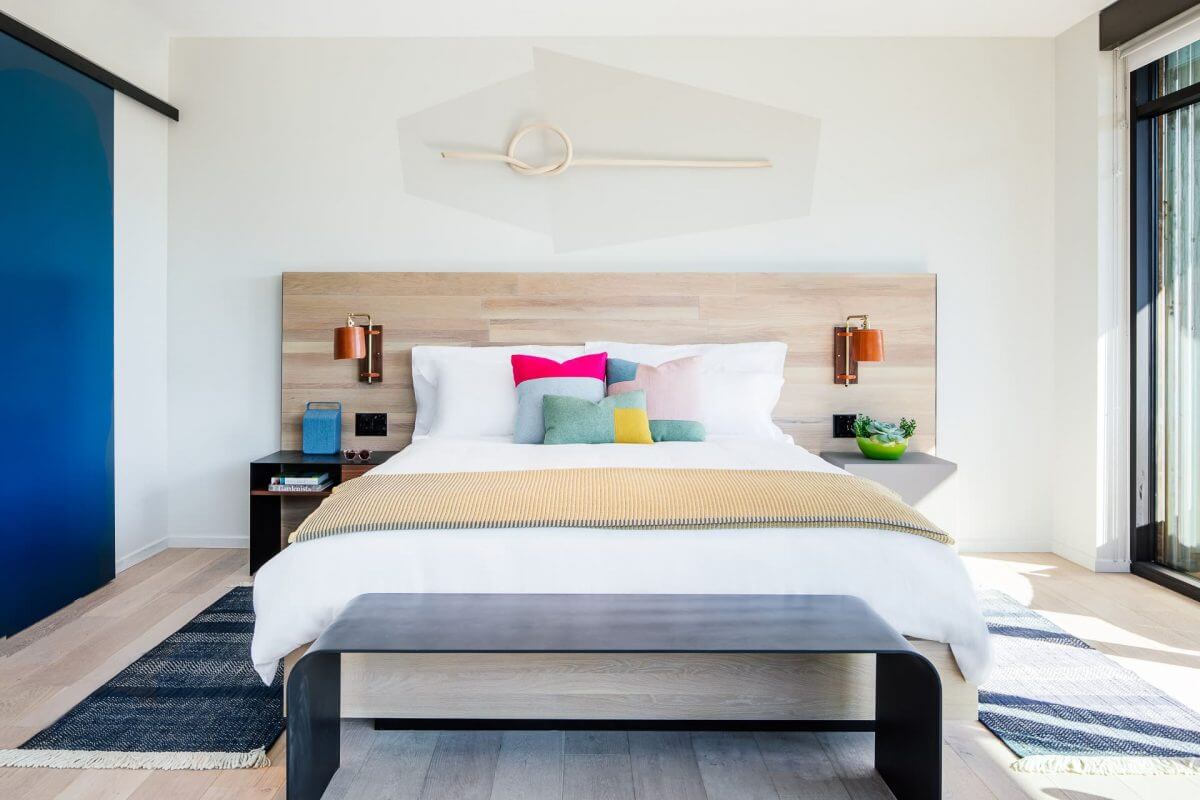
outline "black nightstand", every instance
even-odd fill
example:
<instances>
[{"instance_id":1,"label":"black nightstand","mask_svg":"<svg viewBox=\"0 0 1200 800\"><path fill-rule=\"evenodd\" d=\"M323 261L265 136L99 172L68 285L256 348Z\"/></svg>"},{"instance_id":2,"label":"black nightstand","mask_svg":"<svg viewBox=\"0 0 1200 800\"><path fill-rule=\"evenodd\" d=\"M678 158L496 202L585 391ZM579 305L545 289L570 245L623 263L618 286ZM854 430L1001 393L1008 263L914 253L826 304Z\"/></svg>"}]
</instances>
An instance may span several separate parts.
<instances>
[{"instance_id":1,"label":"black nightstand","mask_svg":"<svg viewBox=\"0 0 1200 800\"><path fill-rule=\"evenodd\" d=\"M311 455L296 451L280 451L252 462L250 466L250 572L254 573L262 564L281 551L286 537L281 527L284 502L305 503L310 506L316 501L329 495L331 491L297 494L271 492L268 488L272 477L288 475L319 470L329 472L333 485L355 478L384 462L398 451L373 451L369 460L348 462L341 454Z\"/></svg>"}]
</instances>

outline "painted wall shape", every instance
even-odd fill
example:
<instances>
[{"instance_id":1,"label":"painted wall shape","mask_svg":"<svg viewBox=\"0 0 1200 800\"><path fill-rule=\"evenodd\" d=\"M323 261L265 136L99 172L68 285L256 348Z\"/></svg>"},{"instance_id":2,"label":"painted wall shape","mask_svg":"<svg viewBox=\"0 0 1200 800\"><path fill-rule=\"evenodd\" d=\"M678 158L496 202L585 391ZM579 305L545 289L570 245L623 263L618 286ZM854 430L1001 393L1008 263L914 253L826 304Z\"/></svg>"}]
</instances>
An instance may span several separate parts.
<instances>
[{"instance_id":1,"label":"painted wall shape","mask_svg":"<svg viewBox=\"0 0 1200 800\"><path fill-rule=\"evenodd\" d=\"M820 126L819 120L806 115L534 47L534 70L399 119L398 128L405 191L412 195L549 235L557 253L806 216L811 208ZM539 177L519 176L503 164L441 159L440 150L503 151L516 129L535 121L549 121L569 132L577 153L595 157L697 159L771 159L771 169L727 170L575 167L560 175ZM555 135L531 134L522 142L519 155L525 161L538 164L556 161L562 147Z\"/></svg>"}]
</instances>

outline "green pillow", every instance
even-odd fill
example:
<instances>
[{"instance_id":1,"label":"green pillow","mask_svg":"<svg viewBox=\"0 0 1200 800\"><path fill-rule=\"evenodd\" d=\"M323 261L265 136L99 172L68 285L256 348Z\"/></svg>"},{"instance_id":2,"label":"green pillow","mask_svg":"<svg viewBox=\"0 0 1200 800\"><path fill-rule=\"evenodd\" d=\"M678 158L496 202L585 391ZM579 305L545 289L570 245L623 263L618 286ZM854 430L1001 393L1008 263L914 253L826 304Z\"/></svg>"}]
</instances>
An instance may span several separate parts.
<instances>
[{"instance_id":1,"label":"green pillow","mask_svg":"<svg viewBox=\"0 0 1200 800\"><path fill-rule=\"evenodd\" d=\"M543 416L545 428L544 444L589 444L612 443L653 444L646 409L645 391L638 390L608 397L596 402L580 398L547 394L543 398Z\"/></svg>"}]
</instances>

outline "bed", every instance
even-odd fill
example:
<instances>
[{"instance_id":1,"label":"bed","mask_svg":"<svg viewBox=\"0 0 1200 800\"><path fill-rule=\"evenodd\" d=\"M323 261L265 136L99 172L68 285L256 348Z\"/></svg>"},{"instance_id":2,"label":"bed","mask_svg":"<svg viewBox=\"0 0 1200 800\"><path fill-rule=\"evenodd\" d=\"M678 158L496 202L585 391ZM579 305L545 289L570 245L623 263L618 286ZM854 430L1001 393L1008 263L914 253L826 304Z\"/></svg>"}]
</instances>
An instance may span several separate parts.
<instances>
[{"instance_id":1,"label":"bed","mask_svg":"<svg viewBox=\"0 0 1200 800\"><path fill-rule=\"evenodd\" d=\"M850 275L743 273L286 273L283 280L282 446L297 447L303 402L342 384L328 357L328 333L350 306L371 310L385 329L384 372L396 385L347 387L340 397L348 411L389 411L386 439L342 439L350 446L404 451L338 491L323 510L358 480L446 475L559 474L574 471L693 473L698 471L845 475L813 453L832 444L828 415L845 411L848 400L866 414L892 414L899 406L923 421L911 447L931 451L936 429L936 281L933 275ZM852 594L864 599L932 661L942 675L945 718L975 719L978 684L991 666L988 634L963 563L952 546L919 535L863 526L598 527L554 525L436 529L410 525L342 532L293 544L258 570L253 662L265 680L298 657L353 596L370 592L543 593L747 593ZM343 714L348 717L650 719L871 719L875 670L871 656L768 656L652 653L636 655L501 654L468 658L431 654L347 656L343 666ZM507 346L556 358L605 349L614 357L656 364L678 355L685 342L706 342L705 369L729 370L704 381L731 426L724 432L710 425L708 441L630 445L514 444L511 370L506 363L441 370L440 390L422 365L425 351ZM829 383L830 332L849 312L886 308L889 357L851 390ZM585 342L589 335L635 331L648 346ZM480 403L481 374L509 388ZM761 404L754 418L735 406L752 396ZM758 338L775 340L767 349L748 346ZM467 425L445 425L452 414Z\"/></svg>"},{"instance_id":2,"label":"bed","mask_svg":"<svg viewBox=\"0 0 1200 800\"><path fill-rule=\"evenodd\" d=\"M555 593L761 593L848 594L862 597L899 631L912 638L949 644L961 676L948 663L939 665L952 683L979 684L991 666L988 636L967 572L953 547L914 535L857 528L772 528L646 531L575 528L371 531L345 534L292 545L260 569L255 584L256 627L252 647L253 662L265 679L273 676L278 660L316 638L353 596L370 592ZM560 469L587 467L792 470L830 472L840 471L803 448L782 442L717 438L703 443L662 443L647 447L623 445L519 445L503 439L426 439L416 442L372 472L384 474ZM353 689L347 703L347 716L404 716L387 702L370 710L369 700ZM347 670L347 683L380 683L380 673L390 671L382 657L373 665L367 660ZM447 668L444 655L402 668L426 676ZM454 694L443 685L435 694ZM381 681L397 689L406 683ZM505 707L492 703L498 717Z\"/></svg>"}]
</instances>

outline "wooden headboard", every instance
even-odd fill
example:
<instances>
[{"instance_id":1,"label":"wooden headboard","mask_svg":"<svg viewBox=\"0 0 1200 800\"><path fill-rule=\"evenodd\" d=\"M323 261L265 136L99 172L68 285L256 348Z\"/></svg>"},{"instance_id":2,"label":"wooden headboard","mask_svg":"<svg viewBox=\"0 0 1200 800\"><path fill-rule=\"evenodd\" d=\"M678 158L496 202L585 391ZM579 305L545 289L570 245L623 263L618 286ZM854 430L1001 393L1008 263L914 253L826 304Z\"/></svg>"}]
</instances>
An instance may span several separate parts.
<instances>
[{"instance_id":1,"label":"wooden headboard","mask_svg":"<svg viewBox=\"0 0 1200 800\"><path fill-rule=\"evenodd\" d=\"M399 449L410 441L415 408L411 378L410 347L419 344L465 345L578 344L591 340L684 343L778 340L788 343L786 382L774 416L781 428L809 450L853 449L853 441L832 438L832 414L861 412L895 421L901 416L916 417L920 426L911 448L932 452L936 433L936 276L927 274L695 273L304 272L283 274L281 447L300 449L300 420L307 400L340 400L343 404L343 445L381 450ZM885 330L886 362L860 365L861 383L849 388L832 383L832 328L854 313L869 313L873 326ZM355 362L332 359L332 329L344 324L347 312L369 312L384 329L384 383L373 385L357 382ZM388 437L354 437L354 412L388 412Z\"/></svg>"}]
</instances>

